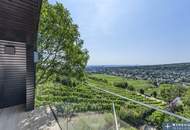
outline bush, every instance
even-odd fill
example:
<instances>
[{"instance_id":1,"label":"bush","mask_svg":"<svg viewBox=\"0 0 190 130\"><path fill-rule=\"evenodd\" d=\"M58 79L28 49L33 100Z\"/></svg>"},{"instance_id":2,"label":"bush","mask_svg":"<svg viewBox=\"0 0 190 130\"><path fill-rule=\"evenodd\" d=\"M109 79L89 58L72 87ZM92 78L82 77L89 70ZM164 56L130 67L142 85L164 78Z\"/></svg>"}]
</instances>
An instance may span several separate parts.
<instances>
[{"instance_id":1,"label":"bush","mask_svg":"<svg viewBox=\"0 0 190 130\"><path fill-rule=\"evenodd\" d=\"M153 91L151 95L155 98L157 97L157 92L155 91Z\"/></svg>"},{"instance_id":2,"label":"bush","mask_svg":"<svg viewBox=\"0 0 190 130\"><path fill-rule=\"evenodd\" d=\"M127 89L131 91L135 91L135 90L134 86L130 85L129 85Z\"/></svg>"},{"instance_id":3,"label":"bush","mask_svg":"<svg viewBox=\"0 0 190 130\"><path fill-rule=\"evenodd\" d=\"M140 93L143 94L144 94L144 89L140 89Z\"/></svg>"},{"instance_id":4,"label":"bush","mask_svg":"<svg viewBox=\"0 0 190 130\"><path fill-rule=\"evenodd\" d=\"M91 76L89 76L90 79L100 82L106 83L107 85L108 81L109 80L104 79Z\"/></svg>"},{"instance_id":5,"label":"bush","mask_svg":"<svg viewBox=\"0 0 190 130\"><path fill-rule=\"evenodd\" d=\"M162 98L163 99L165 100L163 101L170 102L176 98L177 97L184 97L185 94L187 90L185 87L179 86L168 86L170 87L165 87L165 88L161 90L160 94Z\"/></svg>"},{"instance_id":6,"label":"bush","mask_svg":"<svg viewBox=\"0 0 190 130\"><path fill-rule=\"evenodd\" d=\"M154 81L153 84L154 86L159 87L160 85L160 83L156 81Z\"/></svg>"},{"instance_id":7,"label":"bush","mask_svg":"<svg viewBox=\"0 0 190 130\"><path fill-rule=\"evenodd\" d=\"M65 77L59 77L57 76L55 80L56 83L61 83L63 85L71 87L75 87L80 83L75 79L69 79Z\"/></svg>"},{"instance_id":8,"label":"bush","mask_svg":"<svg viewBox=\"0 0 190 130\"><path fill-rule=\"evenodd\" d=\"M126 89L128 88L128 83L126 82L120 82L118 83L114 83L114 86Z\"/></svg>"}]
</instances>

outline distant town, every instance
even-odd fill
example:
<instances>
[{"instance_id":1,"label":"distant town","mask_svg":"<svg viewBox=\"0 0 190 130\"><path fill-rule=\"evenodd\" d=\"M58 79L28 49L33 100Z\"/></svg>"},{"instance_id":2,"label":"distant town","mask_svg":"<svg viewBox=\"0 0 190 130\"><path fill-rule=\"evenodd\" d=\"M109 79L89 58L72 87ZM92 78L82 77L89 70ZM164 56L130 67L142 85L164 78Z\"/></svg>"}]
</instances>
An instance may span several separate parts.
<instances>
[{"instance_id":1,"label":"distant town","mask_svg":"<svg viewBox=\"0 0 190 130\"><path fill-rule=\"evenodd\" d=\"M117 76L121 76L126 78L135 79L149 80L153 82L157 86L162 83L181 83L185 85L190 83L190 63L177 63L179 64L174 64L156 65L152 65L134 66L92 66L88 66L86 70L91 73L99 73L112 75Z\"/></svg>"}]
</instances>

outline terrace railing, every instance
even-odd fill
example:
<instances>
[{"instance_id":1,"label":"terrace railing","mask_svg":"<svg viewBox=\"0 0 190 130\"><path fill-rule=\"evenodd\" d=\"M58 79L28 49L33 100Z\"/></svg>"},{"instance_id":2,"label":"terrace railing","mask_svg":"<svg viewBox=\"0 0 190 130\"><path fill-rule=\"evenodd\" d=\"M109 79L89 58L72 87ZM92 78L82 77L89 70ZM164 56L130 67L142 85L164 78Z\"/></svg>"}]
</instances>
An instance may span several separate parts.
<instances>
[{"instance_id":1,"label":"terrace railing","mask_svg":"<svg viewBox=\"0 0 190 130\"><path fill-rule=\"evenodd\" d=\"M91 111L87 112L83 113L84 112L79 112L75 110L75 105L77 104L71 103L57 103L55 104L50 106L53 113L59 125L62 130L119 130L118 121L118 119L117 119L114 105L110 105L110 109L113 109L113 111L108 113L103 113L102 111L90 112ZM127 130L128 125L125 129L122 130Z\"/></svg>"},{"instance_id":2,"label":"terrace railing","mask_svg":"<svg viewBox=\"0 0 190 130\"><path fill-rule=\"evenodd\" d=\"M179 115L173 113L159 108L151 105L140 102L129 98L125 97L113 92L103 89L99 88L100 87L96 87L92 85L91 86L91 87L106 93L108 93L121 98L129 101L140 105L143 106L144 106L151 109L161 112L167 115L172 116L179 119L184 120L182 121L190 122L190 119Z\"/></svg>"}]
</instances>

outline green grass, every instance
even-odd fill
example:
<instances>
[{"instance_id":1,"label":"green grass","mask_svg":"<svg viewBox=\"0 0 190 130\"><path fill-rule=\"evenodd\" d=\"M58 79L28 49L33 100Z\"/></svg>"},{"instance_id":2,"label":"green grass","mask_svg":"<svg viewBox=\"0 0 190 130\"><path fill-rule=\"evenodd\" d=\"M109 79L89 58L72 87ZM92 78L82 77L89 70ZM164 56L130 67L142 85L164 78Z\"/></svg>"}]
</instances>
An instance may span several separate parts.
<instances>
[{"instance_id":1,"label":"green grass","mask_svg":"<svg viewBox=\"0 0 190 130\"><path fill-rule=\"evenodd\" d=\"M92 76L103 79L109 80L111 82L117 82L115 81L119 82L126 81L126 79L118 76L114 76L102 74L93 74Z\"/></svg>"},{"instance_id":2,"label":"green grass","mask_svg":"<svg viewBox=\"0 0 190 130\"><path fill-rule=\"evenodd\" d=\"M138 80L128 79L127 81L129 85L133 85L137 90L141 89L154 88L154 84L153 86L150 81L142 80Z\"/></svg>"},{"instance_id":3,"label":"green grass","mask_svg":"<svg viewBox=\"0 0 190 130\"><path fill-rule=\"evenodd\" d=\"M149 81L145 80L141 80L127 79L122 77L109 75L103 74L91 74L90 76L102 79L105 79L109 81L111 85L112 84L115 82L126 82L130 85L134 86L136 90L145 89L145 90L149 88L155 88L155 86Z\"/></svg>"}]
</instances>

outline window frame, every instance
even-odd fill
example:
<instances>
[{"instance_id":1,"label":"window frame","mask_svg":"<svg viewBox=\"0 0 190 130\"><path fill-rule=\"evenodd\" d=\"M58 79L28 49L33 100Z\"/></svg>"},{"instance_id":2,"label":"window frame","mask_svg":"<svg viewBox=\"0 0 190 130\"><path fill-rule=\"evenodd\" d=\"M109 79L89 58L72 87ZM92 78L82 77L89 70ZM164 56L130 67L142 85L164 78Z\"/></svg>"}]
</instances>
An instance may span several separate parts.
<instances>
[{"instance_id":1,"label":"window frame","mask_svg":"<svg viewBox=\"0 0 190 130\"><path fill-rule=\"evenodd\" d=\"M16 50L15 46L11 45L5 45L4 48L4 54L11 55L15 55L16 54Z\"/></svg>"}]
</instances>

